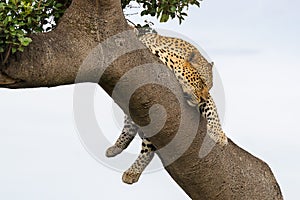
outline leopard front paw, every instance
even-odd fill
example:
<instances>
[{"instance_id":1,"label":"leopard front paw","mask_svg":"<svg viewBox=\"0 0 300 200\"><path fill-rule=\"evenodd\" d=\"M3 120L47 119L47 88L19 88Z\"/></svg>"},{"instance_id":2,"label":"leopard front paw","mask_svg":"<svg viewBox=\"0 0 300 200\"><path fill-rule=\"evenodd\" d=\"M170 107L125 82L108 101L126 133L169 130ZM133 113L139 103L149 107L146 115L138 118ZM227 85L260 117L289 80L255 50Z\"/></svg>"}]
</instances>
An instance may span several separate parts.
<instances>
[{"instance_id":1,"label":"leopard front paw","mask_svg":"<svg viewBox=\"0 0 300 200\"><path fill-rule=\"evenodd\" d=\"M114 146L109 147L106 151L106 157L113 157L119 154L124 150L122 149L121 148L114 145Z\"/></svg>"},{"instance_id":2,"label":"leopard front paw","mask_svg":"<svg viewBox=\"0 0 300 200\"><path fill-rule=\"evenodd\" d=\"M124 172L122 177L122 181L125 183L130 184L136 183L138 181L141 174L141 172L137 172L130 170L128 170Z\"/></svg>"}]
</instances>

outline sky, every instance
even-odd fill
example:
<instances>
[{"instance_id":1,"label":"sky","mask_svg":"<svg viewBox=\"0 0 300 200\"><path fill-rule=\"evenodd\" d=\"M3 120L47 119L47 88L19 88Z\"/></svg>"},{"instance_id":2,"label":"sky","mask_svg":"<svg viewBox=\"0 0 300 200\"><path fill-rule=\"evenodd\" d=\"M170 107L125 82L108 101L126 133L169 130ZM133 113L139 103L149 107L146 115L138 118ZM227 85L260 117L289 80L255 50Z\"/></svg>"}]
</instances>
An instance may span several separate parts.
<instances>
[{"instance_id":1,"label":"sky","mask_svg":"<svg viewBox=\"0 0 300 200\"><path fill-rule=\"evenodd\" d=\"M155 28L176 32L197 46L201 47L215 64L215 79L212 93L222 117L222 126L227 136L240 146L269 164L282 190L285 199L294 200L298 199L300 159L300 128L298 124L300 109L299 76L300 36L300 14L298 10L300 2L295 0L280 1L276 0L262 0L244 1L233 0L223 1L211 0L201 2L201 8L190 7L187 18L180 26L176 20L160 25L154 18ZM92 154L85 145L75 117L74 106L74 86L61 86L63 87L19 90L0 89L0 119L1 123L0 144L0 199L14 200L19 199L29 200L48 199L120 199L152 199L171 198L176 200L189 198L161 167L159 160L155 159L146 174L142 175L138 183L131 186L122 183L121 179L122 173L134 159L125 161L129 154L136 156L140 146L138 137L129 148L126 155L113 158L113 162L121 165L111 165L111 161L99 158L104 156L105 146L99 147L99 155ZM92 84L82 86L94 91L94 114L101 131L111 143L116 139L122 128L122 112L99 86ZM137 16L131 16L131 20L137 22L142 19ZM95 132L93 129L86 132Z\"/></svg>"}]
</instances>

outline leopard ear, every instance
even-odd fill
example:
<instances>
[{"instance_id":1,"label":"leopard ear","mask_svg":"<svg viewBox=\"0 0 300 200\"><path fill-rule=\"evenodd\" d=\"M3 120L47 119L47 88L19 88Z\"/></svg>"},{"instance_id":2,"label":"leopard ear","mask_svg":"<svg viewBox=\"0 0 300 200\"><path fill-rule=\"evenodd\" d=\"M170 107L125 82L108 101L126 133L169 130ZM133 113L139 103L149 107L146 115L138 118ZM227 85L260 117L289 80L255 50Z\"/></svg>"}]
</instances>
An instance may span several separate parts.
<instances>
[{"instance_id":1,"label":"leopard ear","mask_svg":"<svg viewBox=\"0 0 300 200\"><path fill-rule=\"evenodd\" d=\"M206 60L199 52L199 51L195 49L195 50L192 51L189 55L187 59L187 61L191 63L193 65L199 65L199 63L202 63L204 59L205 60ZM209 63L208 61L207 64L208 65L212 68L214 66L214 62Z\"/></svg>"},{"instance_id":2,"label":"leopard ear","mask_svg":"<svg viewBox=\"0 0 300 200\"><path fill-rule=\"evenodd\" d=\"M201 57L200 53L196 50L193 50L189 55L187 59L187 61L191 63L191 64L195 64L200 62L201 58Z\"/></svg>"}]
</instances>

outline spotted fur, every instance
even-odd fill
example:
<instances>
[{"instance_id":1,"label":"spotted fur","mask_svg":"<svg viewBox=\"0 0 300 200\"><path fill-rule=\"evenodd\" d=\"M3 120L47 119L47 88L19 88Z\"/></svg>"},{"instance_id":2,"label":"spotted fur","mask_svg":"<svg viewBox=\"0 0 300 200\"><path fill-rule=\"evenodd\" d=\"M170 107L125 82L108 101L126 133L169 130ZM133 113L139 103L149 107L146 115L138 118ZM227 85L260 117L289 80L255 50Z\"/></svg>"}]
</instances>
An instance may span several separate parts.
<instances>
[{"instance_id":1,"label":"spotted fur","mask_svg":"<svg viewBox=\"0 0 300 200\"><path fill-rule=\"evenodd\" d=\"M130 184L137 182L140 176L144 170L151 161L153 159L156 148L154 146L147 138L143 138L142 141L142 149L138 157L128 170L126 170L123 174L122 178L123 182Z\"/></svg>"},{"instance_id":2,"label":"spotted fur","mask_svg":"<svg viewBox=\"0 0 300 200\"><path fill-rule=\"evenodd\" d=\"M207 119L207 134L218 144L223 146L227 144L227 138L221 127L216 106L209 92L213 84L212 68L214 64L208 62L193 45L181 39L162 36L157 34L146 34L139 38L141 42L145 44L153 54L155 54L174 74L181 85L186 98L189 105L197 107L202 116ZM122 180L126 183L131 184L138 181L139 178L145 168L150 162L154 155L155 148L151 142L147 139L143 137L142 149L138 157L132 166L125 172L124 172ZM109 158L122 152L129 144L140 129L126 116L123 130L115 145L109 148L106 153Z\"/></svg>"},{"instance_id":3,"label":"spotted fur","mask_svg":"<svg viewBox=\"0 0 300 200\"><path fill-rule=\"evenodd\" d=\"M125 116L123 129L121 134L117 140L114 145L107 149L106 154L107 157L113 157L119 154L125 149L126 149L131 142L133 140L137 133L139 128L138 127L133 121L128 118L128 116Z\"/></svg>"}]
</instances>

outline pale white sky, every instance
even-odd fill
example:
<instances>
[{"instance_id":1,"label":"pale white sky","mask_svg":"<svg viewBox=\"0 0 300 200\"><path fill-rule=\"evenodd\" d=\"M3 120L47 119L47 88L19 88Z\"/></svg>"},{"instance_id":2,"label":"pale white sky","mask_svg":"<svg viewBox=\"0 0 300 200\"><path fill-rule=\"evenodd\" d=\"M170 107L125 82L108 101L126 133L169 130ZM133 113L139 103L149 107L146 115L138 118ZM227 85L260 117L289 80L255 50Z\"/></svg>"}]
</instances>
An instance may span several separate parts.
<instances>
[{"instance_id":1,"label":"pale white sky","mask_svg":"<svg viewBox=\"0 0 300 200\"><path fill-rule=\"evenodd\" d=\"M211 59L215 62L217 71L221 78L216 80L213 93L220 109L225 115L223 126L227 135L240 146L268 163L273 170L286 199L293 200L298 199L299 179L300 130L298 123L300 110L299 75L299 66L300 26L299 1L293 0L282 1L274 0L265 0L241 1L235 0L223 1L211 0L203 2L200 9L191 7L186 21L180 27L176 21L163 24L156 23L156 27L175 31L185 36L204 49ZM29 200L48 199L136 199L161 199L162 195L166 199L189 199L163 170L143 175L137 184L129 186L122 183L120 172L109 168L98 162L87 152L82 144L75 126L73 107L73 85L49 89L11 90L0 89L0 119L1 123L0 146L0 199L14 200L19 199ZM95 113L98 124L109 141L114 141L121 129L122 114L101 89L97 88L95 94ZM132 153L139 151L139 141L137 138L128 151ZM226 102L219 93L221 85L224 88ZM126 169L130 164L123 164L119 170ZM123 161L124 157L120 156L114 159ZM87 85L93 89L95 85Z\"/></svg>"}]
</instances>

